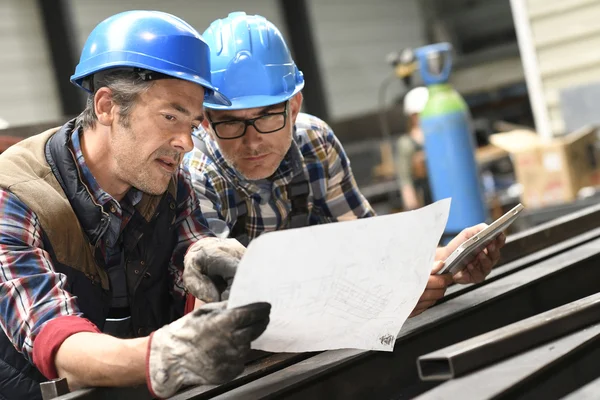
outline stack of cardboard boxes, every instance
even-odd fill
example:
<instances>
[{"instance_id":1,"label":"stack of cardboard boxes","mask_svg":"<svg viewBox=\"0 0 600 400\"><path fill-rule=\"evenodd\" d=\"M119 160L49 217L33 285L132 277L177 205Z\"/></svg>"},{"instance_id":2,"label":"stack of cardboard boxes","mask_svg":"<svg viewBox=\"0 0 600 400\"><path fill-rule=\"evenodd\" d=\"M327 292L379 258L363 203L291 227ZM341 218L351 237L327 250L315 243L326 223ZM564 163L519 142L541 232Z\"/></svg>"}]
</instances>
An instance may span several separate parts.
<instances>
[{"instance_id":1,"label":"stack of cardboard boxes","mask_svg":"<svg viewBox=\"0 0 600 400\"><path fill-rule=\"evenodd\" d=\"M491 143L509 152L514 166L516 178L522 187L521 202L529 208L534 208L570 202L576 199L579 190L585 187L600 186L600 152L598 148L597 128L589 126L561 137L550 140L544 140L533 131L519 130L506 133L492 135L490 139Z\"/></svg>"}]
</instances>

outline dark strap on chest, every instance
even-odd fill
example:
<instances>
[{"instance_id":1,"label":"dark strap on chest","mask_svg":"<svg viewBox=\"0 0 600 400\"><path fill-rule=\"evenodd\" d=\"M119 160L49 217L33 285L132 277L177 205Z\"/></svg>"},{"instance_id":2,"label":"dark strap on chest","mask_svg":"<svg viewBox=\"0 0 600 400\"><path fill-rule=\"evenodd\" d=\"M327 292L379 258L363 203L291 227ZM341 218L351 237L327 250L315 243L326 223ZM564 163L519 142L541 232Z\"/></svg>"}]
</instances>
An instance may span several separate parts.
<instances>
[{"instance_id":1,"label":"dark strap on chest","mask_svg":"<svg viewBox=\"0 0 600 400\"><path fill-rule=\"evenodd\" d=\"M291 209L284 227L287 228L294 228L303 227L308 225L308 197L310 192L309 187L309 183L304 174L301 173L294 176L287 186L287 196L291 203ZM248 216L248 206L243 196L236 187L234 198L236 203L237 217L229 236L236 239L245 246L249 245L250 239L247 232ZM200 138L193 136L194 146L215 164L217 164L209 152L205 142Z\"/></svg>"},{"instance_id":2,"label":"dark strap on chest","mask_svg":"<svg viewBox=\"0 0 600 400\"><path fill-rule=\"evenodd\" d=\"M308 208L309 184L303 173L301 173L294 176L287 187L287 196L291 203L291 210L289 214L286 228L296 228L303 227L308 225L308 216L309 212Z\"/></svg>"}]
</instances>

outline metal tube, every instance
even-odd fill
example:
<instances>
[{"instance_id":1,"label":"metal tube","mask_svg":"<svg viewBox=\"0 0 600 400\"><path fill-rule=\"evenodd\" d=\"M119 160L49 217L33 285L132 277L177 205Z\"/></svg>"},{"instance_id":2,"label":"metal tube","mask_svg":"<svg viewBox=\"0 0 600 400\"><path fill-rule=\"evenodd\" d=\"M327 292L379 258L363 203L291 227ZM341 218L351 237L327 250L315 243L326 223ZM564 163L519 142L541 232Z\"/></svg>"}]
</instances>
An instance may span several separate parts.
<instances>
[{"instance_id":1,"label":"metal tube","mask_svg":"<svg viewBox=\"0 0 600 400\"><path fill-rule=\"evenodd\" d=\"M69 394L69 389L68 384L66 378L60 378L41 383L40 386L41 395L43 400L51 400L56 398L62 395Z\"/></svg>"},{"instance_id":2,"label":"metal tube","mask_svg":"<svg viewBox=\"0 0 600 400\"><path fill-rule=\"evenodd\" d=\"M425 380L446 380L461 376L480 367L491 364L503 359L564 335L568 333L599 321L600 317L600 293L599 293L498 329L419 357L417 363L420 379Z\"/></svg>"},{"instance_id":3,"label":"metal tube","mask_svg":"<svg viewBox=\"0 0 600 400\"><path fill-rule=\"evenodd\" d=\"M556 376L557 371L570 370L570 366L578 365L582 355L597 347L600 342L600 323L599 323L555 340L546 344L517 355L465 376L450 380L419 396L417 400L458 399L464 400L487 399L554 399L560 397L559 391L565 391L565 385L573 385L565 380L554 382L559 385L557 391L549 396L539 396L532 394L539 390L544 383ZM588 368L587 374L598 374L597 368ZM576 373L571 375L583 374L578 368Z\"/></svg>"},{"instance_id":4,"label":"metal tube","mask_svg":"<svg viewBox=\"0 0 600 400\"><path fill-rule=\"evenodd\" d=\"M415 362L421 350L439 348L500 327L598 292L600 288L600 270L595 267L600 259L600 239L597 239L474 290L407 321L400 333L393 353L359 351L353 350L327 351L224 393L217 399L254 398L284 398L288 399L325 398L333 393L340 398L411 398L431 388L431 383L420 381ZM464 398L459 396L442 398ZM201 396L194 399L208 398Z\"/></svg>"},{"instance_id":5,"label":"metal tube","mask_svg":"<svg viewBox=\"0 0 600 400\"><path fill-rule=\"evenodd\" d=\"M498 396L496 400L518 400L541 399L558 399L581 387L600 376L600 372L598 368L598 360L600 360L600 333L578 346L564 356L543 366L538 372L531 375L509 388ZM587 334L593 327L571 334ZM551 351L557 350L554 347Z\"/></svg>"},{"instance_id":6,"label":"metal tube","mask_svg":"<svg viewBox=\"0 0 600 400\"><path fill-rule=\"evenodd\" d=\"M525 256L596 228L598 228L598 221L600 218L600 203L553 220L522 232L512 235L508 238L505 246L502 250L502 255L498 265L500 266Z\"/></svg>"}]
</instances>

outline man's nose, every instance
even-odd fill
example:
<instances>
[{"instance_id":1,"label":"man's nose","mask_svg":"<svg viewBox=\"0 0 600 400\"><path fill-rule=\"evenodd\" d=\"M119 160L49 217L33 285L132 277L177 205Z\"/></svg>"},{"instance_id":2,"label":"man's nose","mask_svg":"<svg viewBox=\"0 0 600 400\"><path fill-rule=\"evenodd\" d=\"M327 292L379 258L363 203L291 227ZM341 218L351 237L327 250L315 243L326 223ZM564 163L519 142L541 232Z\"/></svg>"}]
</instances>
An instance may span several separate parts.
<instances>
[{"instance_id":1,"label":"man's nose","mask_svg":"<svg viewBox=\"0 0 600 400\"><path fill-rule=\"evenodd\" d=\"M194 146L191 132L182 132L176 136L172 142L172 146L181 152L186 153L192 150Z\"/></svg>"},{"instance_id":2,"label":"man's nose","mask_svg":"<svg viewBox=\"0 0 600 400\"><path fill-rule=\"evenodd\" d=\"M243 137L244 144L248 146L256 145L262 143L263 139L263 134L257 131L253 125L249 125L246 129L245 135Z\"/></svg>"}]
</instances>

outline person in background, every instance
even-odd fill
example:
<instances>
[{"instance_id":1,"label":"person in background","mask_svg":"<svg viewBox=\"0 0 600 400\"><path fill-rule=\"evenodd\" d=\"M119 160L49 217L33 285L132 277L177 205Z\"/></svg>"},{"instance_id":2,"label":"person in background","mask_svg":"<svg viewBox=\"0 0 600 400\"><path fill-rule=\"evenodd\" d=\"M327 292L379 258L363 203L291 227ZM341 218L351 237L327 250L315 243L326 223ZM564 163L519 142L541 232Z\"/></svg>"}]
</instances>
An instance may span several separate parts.
<instances>
[{"instance_id":1,"label":"person in background","mask_svg":"<svg viewBox=\"0 0 600 400\"><path fill-rule=\"evenodd\" d=\"M396 173L404 208L410 210L418 208L430 203L432 201L428 183L423 148L423 133L420 127L420 114L423 110L428 100L428 89L425 87L417 87L410 90L404 98L404 113L407 119L408 132L400 137L396 143L396 152L397 156L395 161Z\"/></svg>"}]
</instances>

